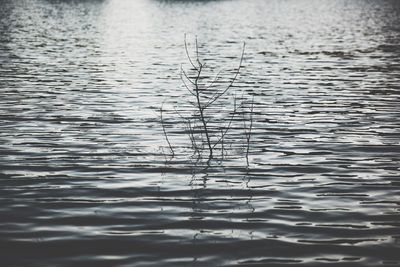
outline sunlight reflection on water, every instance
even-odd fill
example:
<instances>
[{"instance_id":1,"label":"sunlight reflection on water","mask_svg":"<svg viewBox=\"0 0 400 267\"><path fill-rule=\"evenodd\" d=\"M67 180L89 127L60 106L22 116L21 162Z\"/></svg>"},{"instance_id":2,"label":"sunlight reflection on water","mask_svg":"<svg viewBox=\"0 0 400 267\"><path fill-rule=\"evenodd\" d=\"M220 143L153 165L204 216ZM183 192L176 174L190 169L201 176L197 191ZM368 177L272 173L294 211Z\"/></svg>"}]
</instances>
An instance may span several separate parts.
<instances>
[{"instance_id":1,"label":"sunlight reflection on water","mask_svg":"<svg viewBox=\"0 0 400 267\"><path fill-rule=\"evenodd\" d=\"M337 0L265 1L155 1L150 0L58 1L18 1L0 0L0 247L5 254L2 260L7 266L161 266L247 266L253 264L264 266L374 266L399 264L399 152L400 28L400 3L396 1ZM250 168L238 157L202 171L180 156L166 164L159 147L166 146L157 111L165 99L171 109L175 105L185 112L188 97L179 80L180 63L187 67L183 43L184 32L191 37L198 36L202 56L213 68L228 70L236 67L242 42L246 42L244 65L235 88L256 95L255 117L250 156ZM171 111L171 137L176 143L183 142L182 131L173 127L176 119Z\"/></svg>"}]
</instances>

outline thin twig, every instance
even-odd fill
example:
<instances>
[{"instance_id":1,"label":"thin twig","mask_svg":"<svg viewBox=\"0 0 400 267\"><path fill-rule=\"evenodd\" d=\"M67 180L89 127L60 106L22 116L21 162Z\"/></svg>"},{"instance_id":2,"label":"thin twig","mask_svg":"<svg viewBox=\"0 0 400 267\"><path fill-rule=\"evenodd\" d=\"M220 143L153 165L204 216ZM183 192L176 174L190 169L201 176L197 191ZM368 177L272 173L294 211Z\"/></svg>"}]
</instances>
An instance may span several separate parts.
<instances>
[{"instance_id":1,"label":"thin twig","mask_svg":"<svg viewBox=\"0 0 400 267\"><path fill-rule=\"evenodd\" d=\"M237 111L241 106L242 108L242 104L241 103L238 107L237 104L237 99L235 95L234 97L234 108L231 116L228 122L228 124L225 128L225 130L221 136L214 145L213 148L217 146L225 136L227 134L231 127L231 125L236 114L237 114Z\"/></svg>"},{"instance_id":2,"label":"thin twig","mask_svg":"<svg viewBox=\"0 0 400 267\"><path fill-rule=\"evenodd\" d=\"M184 86L189 92L191 94L194 96L196 95L193 93L193 92L188 86L184 80L182 74L182 73L181 71L180 78Z\"/></svg>"},{"instance_id":3,"label":"thin twig","mask_svg":"<svg viewBox=\"0 0 400 267\"><path fill-rule=\"evenodd\" d=\"M173 148L168 137L165 126L163 118L163 108L164 102L163 102L161 107L160 110L160 116L163 132L166 140L168 144L170 150L172 154L172 157L176 156L175 155L174 149Z\"/></svg>"},{"instance_id":4,"label":"thin twig","mask_svg":"<svg viewBox=\"0 0 400 267\"><path fill-rule=\"evenodd\" d=\"M194 81L193 83L192 78L189 77L184 70L182 66L182 63L181 65L181 71L184 75L187 80L194 85Z\"/></svg>"},{"instance_id":5,"label":"thin twig","mask_svg":"<svg viewBox=\"0 0 400 267\"><path fill-rule=\"evenodd\" d=\"M233 84L236 80L241 69L244 56L245 48L245 43L243 43L243 47L241 56L239 66L237 69L233 78L227 87L221 92L216 92L210 100L204 107L204 109L205 109L216 101L223 95L231 88Z\"/></svg>"},{"instance_id":6,"label":"thin twig","mask_svg":"<svg viewBox=\"0 0 400 267\"><path fill-rule=\"evenodd\" d=\"M196 141L194 127L193 129L191 121L190 119L185 117L174 107L174 110L177 115L183 120L186 122L186 126L189 138L191 142L192 146L192 147L195 151L195 154L197 151L198 155L200 150L199 148Z\"/></svg>"},{"instance_id":7,"label":"thin twig","mask_svg":"<svg viewBox=\"0 0 400 267\"><path fill-rule=\"evenodd\" d=\"M209 133L209 128L208 130L206 119L205 121L204 109L201 102L200 92L198 82L199 79L202 71L203 66L199 61L199 67L197 76L195 79L195 90L197 103L197 107L199 112L200 117L200 121L201 121L203 126L204 132L209 150L209 158L211 159L213 156L213 149L211 143L211 139Z\"/></svg>"},{"instance_id":8,"label":"thin twig","mask_svg":"<svg viewBox=\"0 0 400 267\"><path fill-rule=\"evenodd\" d=\"M249 154L250 142L252 130L253 125L254 103L254 94L252 97L250 111L250 116L249 120L250 120L249 130L244 132L246 132L247 145L246 154L246 162L248 167L249 165L249 160L248 156Z\"/></svg>"},{"instance_id":9,"label":"thin twig","mask_svg":"<svg viewBox=\"0 0 400 267\"><path fill-rule=\"evenodd\" d=\"M198 42L197 36L195 38L196 52L196 57L197 63L200 65L198 66L202 66L202 65L199 58Z\"/></svg>"},{"instance_id":10,"label":"thin twig","mask_svg":"<svg viewBox=\"0 0 400 267\"><path fill-rule=\"evenodd\" d=\"M210 88L217 82L222 71L219 71L212 82L205 88L208 89Z\"/></svg>"},{"instance_id":11,"label":"thin twig","mask_svg":"<svg viewBox=\"0 0 400 267\"><path fill-rule=\"evenodd\" d=\"M187 43L186 38L186 32L184 35L184 41L185 51L188 59L190 63L195 70L197 70L197 68L194 64L192 60L188 51Z\"/></svg>"}]
</instances>

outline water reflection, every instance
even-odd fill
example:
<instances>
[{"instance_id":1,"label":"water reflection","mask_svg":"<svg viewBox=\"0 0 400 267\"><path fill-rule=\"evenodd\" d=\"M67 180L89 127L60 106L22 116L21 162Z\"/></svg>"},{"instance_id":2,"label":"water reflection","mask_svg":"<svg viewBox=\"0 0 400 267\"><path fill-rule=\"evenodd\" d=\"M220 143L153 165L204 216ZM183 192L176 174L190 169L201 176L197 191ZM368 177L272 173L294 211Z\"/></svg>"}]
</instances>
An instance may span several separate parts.
<instances>
[{"instance_id":1,"label":"water reflection","mask_svg":"<svg viewBox=\"0 0 400 267\"><path fill-rule=\"evenodd\" d=\"M233 265L294 266L368 266L399 265L399 207L399 93L399 1L261 1L202 1L186 3L166 1L2 1L0 5L0 243L4 256L1 263L8 266L61 266L74 265L97 266L175 266L180 265L229 266ZM165 145L157 111L165 97L180 103L185 101L185 89L179 86L179 66L186 61L183 46L183 33L198 37L205 45L200 48L217 70L229 68L243 40L247 45L244 66L237 88L255 94L257 106L254 124L250 168L234 160L205 169L188 164L188 160L174 159L165 166L165 159L159 149Z\"/></svg>"}]
</instances>

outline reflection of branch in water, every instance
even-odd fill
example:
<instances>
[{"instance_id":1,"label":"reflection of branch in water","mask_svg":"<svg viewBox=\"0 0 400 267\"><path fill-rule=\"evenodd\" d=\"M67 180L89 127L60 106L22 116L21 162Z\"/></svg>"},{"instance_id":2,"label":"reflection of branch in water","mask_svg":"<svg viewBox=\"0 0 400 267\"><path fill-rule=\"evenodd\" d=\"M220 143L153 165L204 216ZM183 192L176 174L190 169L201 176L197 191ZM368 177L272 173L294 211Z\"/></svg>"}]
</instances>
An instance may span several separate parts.
<instances>
[{"instance_id":1,"label":"reflection of branch in water","mask_svg":"<svg viewBox=\"0 0 400 267\"><path fill-rule=\"evenodd\" d=\"M245 155L247 166L248 168L249 164L249 157L250 141L252 132L253 124L254 103L254 96L253 94L252 99L250 104L249 119L250 123L248 127L247 126L245 117L245 113L243 111L243 119L244 129L246 141L246 150Z\"/></svg>"},{"instance_id":2,"label":"reflection of branch in water","mask_svg":"<svg viewBox=\"0 0 400 267\"><path fill-rule=\"evenodd\" d=\"M202 188L206 188L209 174L208 175L207 169L208 171L209 166L205 166L207 167L204 167L198 171L197 168L192 168L192 174L190 180L189 185L193 187L194 186L196 181L201 181L201 186ZM201 175L201 177L197 177L199 176L200 173Z\"/></svg>"},{"instance_id":3,"label":"reflection of branch in water","mask_svg":"<svg viewBox=\"0 0 400 267\"><path fill-rule=\"evenodd\" d=\"M250 171L250 170L247 166L246 171L245 175L244 173L243 180L245 181L245 185L248 190L249 194L249 197L247 201L246 200L246 204L250 209L252 214L253 213L255 212L255 208L249 203L252 201L253 197L253 193L251 187L250 188L249 184L251 181L251 177L249 173Z\"/></svg>"}]
</instances>

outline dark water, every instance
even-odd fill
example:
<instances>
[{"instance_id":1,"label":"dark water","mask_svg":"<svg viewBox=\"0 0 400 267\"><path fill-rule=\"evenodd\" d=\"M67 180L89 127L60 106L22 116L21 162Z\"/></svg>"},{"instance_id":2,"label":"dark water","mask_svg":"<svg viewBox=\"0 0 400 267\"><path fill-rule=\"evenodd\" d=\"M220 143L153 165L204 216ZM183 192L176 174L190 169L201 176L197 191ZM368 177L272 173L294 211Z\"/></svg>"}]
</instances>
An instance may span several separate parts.
<instances>
[{"instance_id":1,"label":"dark water","mask_svg":"<svg viewBox=\"0 0 400 267\"><path fill-rule=\"evenodd\" d=\"M11 1L1 0L0 8L0 266L400 266L400 129L400 1L325 0L179 1L126 0L92 1L31 0ZM165 99L183 108L188 95L179 80L180 63L187 63L183 46L183 34L188 33L190 41L198 35L202 57L219 68L229 69L237 65L242 42L247 44L243 67L235 88L255 96L254 120L249 169L243 160L237 158L193 174L193 165L179 157L166 164L161 151L166 145L157 111ZM170 134L180 143L180 133Z\"/></svg>"}]
</instances>

